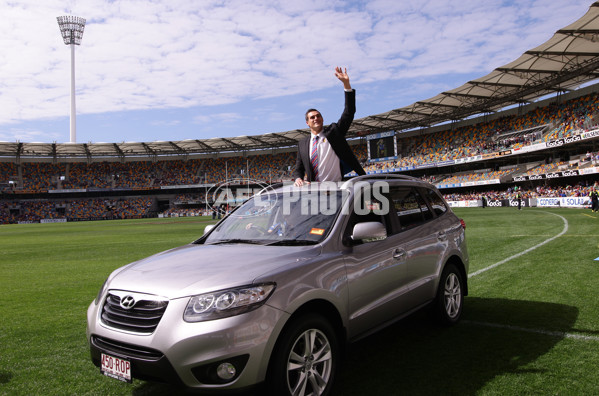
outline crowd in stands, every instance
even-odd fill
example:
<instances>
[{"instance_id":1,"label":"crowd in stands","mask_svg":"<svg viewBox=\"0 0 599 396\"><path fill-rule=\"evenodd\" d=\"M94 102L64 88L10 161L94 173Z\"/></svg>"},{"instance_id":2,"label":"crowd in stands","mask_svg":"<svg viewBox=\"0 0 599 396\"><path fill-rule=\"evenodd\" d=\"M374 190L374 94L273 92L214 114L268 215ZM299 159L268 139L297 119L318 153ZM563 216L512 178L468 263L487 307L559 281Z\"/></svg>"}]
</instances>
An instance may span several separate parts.
<instances>
[{"instance_id":1,"label":"crowd in stands","mask_svg":"<svg viewBox=\"0 0 599 396\"><path fill-rule=\"evenodd\" d=\"M79 189L136 189L159 188L163 186L190 185L222 182L228 179L248 178L270 182L275 182L290 179L296 153L287 152L274 155L262 155L245 158L239 157L161 161L107 162L87 163L83 162L63 163L47 163L25 162L20 165L8 162L0 162L0 191L42 191L62 189L68 190ZM19 177L19 166L22 171L22 177Z\"/></svg>"},{"instance_id":2,"label":"crowd in stands","mask_svg":"<svg viewBox=\"0 0 599 396\"><path fill-rule=\"evenodd\" d=\"M124 205L122 201L116 200L110 205L102 201L86 200L84 205L74 201L68 203L66 208L58 208L42 201L21 201L19 210L8 208L11 192L44 192L49 190L114 189L158 189L164 186L184 186L215 183L238 178L272 183L291 179L296 151L274 154L194 159L167 159L156 161L59 162L55 163L24 161L18 164L11 162L0 162L0 192L8 201L0 201L0 223L10 222L18 211L20 218L31 220L64 216L97 218L143 216L151 204L144 198L141 203L133 200ZM456 128L451 127L441 132L408 137L397 136L399 155L397 160L382 162L369 162L366 145L362 142L351 146L367 172L396 169L496 152L569 136L599 125L599 94L593 93L562 103L555 103L535 109L524 114L506 116L489 121ZM578 163L549 160L528 169L513 168L498 170L489 170L425 178L433 183L454 184L506 178L511 175L537 175L574 167L581 167L599 163L599 153L590 152ZM200 194L196 199L202 201L206 198Z\"/></svg>"},{"instance_id":3,"label":"crowd in stands","mask_svg":"<svg viewBox=\"0 0 599 396\"><path fill-rule=\"evenodd\" d=\"M200 159L120 162L85 162L57 163L23 162L19 165L9 162L0 162L0 191L44 191L58 189L138 189L159 188L163 186L190 185L221 182L227 179L244 178L269 182L275 182L290 179L296 153L291 151L274 154ZM490 153L567 136L587 129L598 122L599 98L598 94L591 94L560 104L553 104L535 109L519 116L506 116L490 121L457 128L450 128L441 132L404 138L398 137L399 156L397 160L382 162L369 162L365 144L352 145L353 149L367 172L408 167Z\"/></svg>"},{"instance_id":4,"label":"crowd in stands","mask_svg":"<svg viewBox=\"0 0 599 396\"><path fill-rule=\"evenodd\" d=\"M187 217L204 216L208 216L212 213L209 209L201 208L183 208L171 207L162 213L162 217Z\"/></svg>"},{"instance_id":5,"label":"crowd in stands","mask_svg":"<svg viewBox=\"0 0 599 396\"><path fill-rule=\"evenodd\" d=\"M75 163L65 164L67 165L61 174L61 188L66 189L95 188L108 188L112 187L110 163L106 162L102 162L98 163ZM23 164L25 168L28 164Z\"/></svg>"},{"instance_id":6,"label":"crowd in stands","mask_svg":"<svg viewBox=\"0 0 599 396\"><path fill-rule=\"evenodd\" d=\"M368 164L366 149L361 152L362 157L358 157L365 165L365 171L419 166L418 165L468 157L511 149L517 149L530 144L563 138L589 129L599 124L599 95L594 93L559 104L554 104L537 108L522 115L502 117L491 121L453 129L451 128L438 133L403 138L398 148L400 158L394 161Z\"/></svg>"},{"instance_id":7,"label":"crowd in stands","mask_svg":"<svg viewBox=\"0 0 599 396\"><path fill-rule=\"evenodd\" d=\"M173 203L178 204L192 203L203 202L205 201L206 193L206 191L203 191L199 193L185 194L177 194L173 200Z\"/></svg>"},{"instance_id":8,"label":"crowd in stands","mask_svg":"<svg viewBox=\"0 0 599 396\"><path fill-rule=\"evenodd\" d=\"M559 162L554 162L542 164L526 172L524 175L528 176L533 175L537 175L550 173L567 166L567 162L561 161L557 161Z\"/></svg>"},{"instance_id":9,"label":"crowd in stands","mask_svg":"<svg viewBox=\"0 0 599 396\"><path fill-rule=\"evenodd\" d=\"M570 161L553 161L549 157L545 162L539 163L525 164L531 167L527 169L523 169L517 166L513 166L494 171L488 170L480 170L473 172L465 172L457 174L433 177L426 178L430 183L443 185L460 184L471 182L494 181L504 182L514 176L521 176L542 175L558 171L562 171L576 169L581 169L589 165L599 165L599 152L595 153L590 152L585 155L583 155Z\"/></svg>"},{"instance_id":10,"label":"crowd in stands","mask_svg":"<svg viewBox=\"0 0 599 396\"><path fill-rule=\"evenodd\" d=\"M0 224L23 222L38 222L42 220L62 219L73 220L138 218L146 217L153 204L153 198L128 198L126 199L89 199L61 201L53 201L44 199L36 200L0 201Z\"/></svg>"},{"instance_id":11,"label":"crowd in stands","mask_svg":"<svg viewBox=\"0 0 599 396\"><path fill-rule=\"evenodd\" d=\"M495 171L486 171L470 173L466 173L457 175L450 176L440 181L441 184L454 184L470 182L476 181L491 180L499 179L514 172L515 169L511 168L512 169L507 169Z\"/></svg>"},{"instance_id":12,"label":"crowd in stands","mask_svg":"<svg viewBox=\"0 0 599 396\"><path fill-rule=\"evenodd\" d=\"M532 189L510 188L502 191L498 190L491 190L483 192L470 192L443 194L444 198L448 201L479 200L484 196L488 200L494 200L513 199L516 197L516 193L520 193L523 199L536 198L543 197L547 198L564 197L589 197L590 193L595 189L599 190L599 182L593 183L589 183L585 182L574 185L558 186L554 187L548 186L538 186Z\"/></svg>"},{"instance_id":13,"label":"crowd in stands","mask_svg":"<svg viewBox=\"0 0 599 396\"><path fill-rule=\"evenodd\" d=\"M0 201L0 224L5 224L21 222L39 222L40 220L65 219L70 221L78 220L119 219L141 218L147 217L153 205L154 198L139 197L122 199L88 199L55 201L44 199L8 201ZM213 213L211 207L205 204L205 193L197 194L182 194L175 197L170 208L160 214L164 217L203 216L209 216ZM523 199L542 197L588 197L593 189L599 189L599 182L591 183L585 182L580 184L553 187L547 186L539 186L533 189L517 189ZM483 196L488 200L514 199L516 195L516 189L511 187L505 190L490 190L483 192L454 192L450 194L444 194L444 198L449 201L472 200L480 200ZM451 177L443 180L444 183L448 181L462 182L466 179L455 179ZM423 176L422 179L433 182L435 178L430 176Z\"/></svg>"},{"instance_id":14,"label":"crowd in stands","mask_svg":"<svg viewBox=\"0 0 599 396\"><path fill-rule=\"evenodd\" d=\"M556 126L555 129L544 137L544 141L548 141L571 136L579 130L585 130L596 124L599 120L595 119L598 117L597 111L599 104L599 96L596 94L592 95L588 95L572 100L560 105L551 105L546 108L545 115L549 118L550 122Z\"/></svg>"}]
</instances>

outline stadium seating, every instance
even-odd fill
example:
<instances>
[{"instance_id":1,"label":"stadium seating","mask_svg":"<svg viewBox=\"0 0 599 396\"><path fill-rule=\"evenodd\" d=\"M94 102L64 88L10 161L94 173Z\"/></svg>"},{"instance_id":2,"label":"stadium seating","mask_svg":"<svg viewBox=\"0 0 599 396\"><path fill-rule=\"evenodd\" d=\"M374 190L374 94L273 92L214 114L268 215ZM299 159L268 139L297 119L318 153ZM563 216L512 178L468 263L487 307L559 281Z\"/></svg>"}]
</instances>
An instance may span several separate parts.
<instances>
[{"instance_id":1,"label":"stadium seating","mask_svg":"<svg viewBox=\"0 0 599 396\"><path fill-rule=\"evenodd\" d=\"M168 187L218 183L227 179L244 178L269 183L291 179L296 153L292 150L284 153L195 159L167 158L155 161L56 162L0 162L0 223L60 218L128 218L148 215L153 203L152 198L102 199L85 199L60 202L44 200L11 199L11 194L71 190L144 190ZM392 171L397 168L415 167L427 164L498 152L570 136L599 124L599 94L593 93L565 102L536 108L524 114L505 116L489 121L452 129L451 125L441 132L403 138L398 134L400 152L397 160L382 162L369 162L366 147L363 143L351 146L367 172ZM425 178L440 184L453 184L498 179L514 174L515 168L498 171L481 171ZM563 161L549 162L529 167L523 175L527 176L547 173L573 166ZM167 215L186 215L193 212L185 208L171 208ZM587 166L597 161L599 153L589 153L588 162L580 161L580 166ZM178 196L179 200L195 198ZM196 199L203 201L201 193Z\"/></svg>"}]
</instances>

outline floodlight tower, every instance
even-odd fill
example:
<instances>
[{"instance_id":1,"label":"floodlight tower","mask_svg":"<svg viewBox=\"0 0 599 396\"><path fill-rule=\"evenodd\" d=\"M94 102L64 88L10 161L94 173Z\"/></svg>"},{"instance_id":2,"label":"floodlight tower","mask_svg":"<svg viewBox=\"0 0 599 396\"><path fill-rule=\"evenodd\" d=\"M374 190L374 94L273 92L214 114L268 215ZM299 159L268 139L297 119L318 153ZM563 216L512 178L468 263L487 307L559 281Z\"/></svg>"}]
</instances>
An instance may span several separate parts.
<instances>
[{"instance_id":1,"label":"floodlight tower","mask_svg":"<svg viewBox=\"0 0 599 396\"><path fill-rule=\"evenodd\" d=\"M80 45L84 30L86 19L74 16L61 16L56 18L65 44L71 46L71 87L70 96L71 100L70 119L70 143L76 143L76 117L75 94L75 45Z\"/></svg>"}]
</instances>

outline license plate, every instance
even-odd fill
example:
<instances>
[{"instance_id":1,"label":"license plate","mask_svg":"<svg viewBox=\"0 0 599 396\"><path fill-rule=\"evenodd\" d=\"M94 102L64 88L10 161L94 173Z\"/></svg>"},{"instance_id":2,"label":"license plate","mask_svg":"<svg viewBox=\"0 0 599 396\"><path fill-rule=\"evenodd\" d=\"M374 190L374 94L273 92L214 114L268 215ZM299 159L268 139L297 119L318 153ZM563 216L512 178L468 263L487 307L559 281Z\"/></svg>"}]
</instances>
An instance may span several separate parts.
<instances>
[{"instance_id":1,"label":"license plate","mask_svg":"<svg viewBox=\"0 0 599 396\"><path fill-rule=\"evenodd\" d=\"M101 373L109 377L117 379L123 381L131 383L132 382L131 373L131 365L130 361L112 356L102 353L101 356Z\"/></svg>"}]
</instances>

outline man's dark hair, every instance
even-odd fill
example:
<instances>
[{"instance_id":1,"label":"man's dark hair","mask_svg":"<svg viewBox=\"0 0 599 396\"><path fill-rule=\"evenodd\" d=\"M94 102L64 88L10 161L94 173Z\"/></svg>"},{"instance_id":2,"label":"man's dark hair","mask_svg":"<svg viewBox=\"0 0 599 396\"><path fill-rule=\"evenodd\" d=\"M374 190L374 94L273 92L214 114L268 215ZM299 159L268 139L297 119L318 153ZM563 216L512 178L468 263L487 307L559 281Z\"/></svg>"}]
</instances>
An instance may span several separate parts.
<instances>
[{"instance_id":1,"label":"man's dark hair","mask_svg":"<svg viewBox=\"0 0 599 396\"><path fill-rule=\"evenodd\" d=\"M321 113L317 109L311 108L312 109L308 109L305 113L305 119L307 122L308 118L308 114L311 112L315 111L319 113L320 115Z\"/></svg>"}]
</instances>

